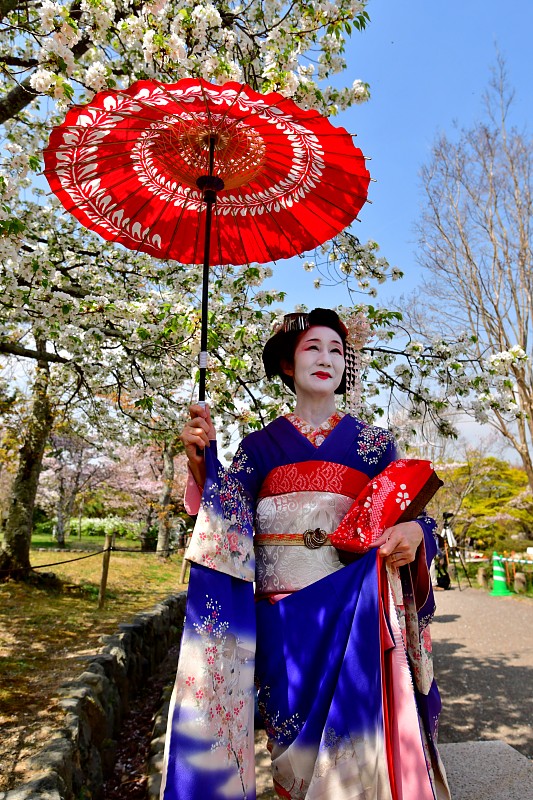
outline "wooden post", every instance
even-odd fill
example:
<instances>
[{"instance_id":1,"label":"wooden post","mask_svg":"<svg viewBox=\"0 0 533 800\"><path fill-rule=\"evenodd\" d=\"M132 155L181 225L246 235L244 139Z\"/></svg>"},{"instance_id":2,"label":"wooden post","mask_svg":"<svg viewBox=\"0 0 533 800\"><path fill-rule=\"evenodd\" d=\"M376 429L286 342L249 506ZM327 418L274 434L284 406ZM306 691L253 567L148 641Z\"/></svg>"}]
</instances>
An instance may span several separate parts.
<instances>
[{"instance_id":1,"label":"wooden post","mask_svg":"<svg viewBox=\"0 0 533 800\"><path fill-rule=\"evenodd\" d=\"M188 566L190 566L190 562L184 557L183 558L180 576L180 584L184 584L186 581L185 579Z\"/></svg>"},{"instance_id":2,"label":"wooden post","mask_svg":"<svg viewBox=\"0 0 533 800\"><path fill-rule=\"evenodd\" d=\"M516 571L514 577L514 591L517 593L525 593L527 590L527 583L526 574L523 572Z\"/></svg>"},{"instance_id":3,"label":"wooden post","mask_svg":"<svg viewBox=\"0 0 533 800\"><path fill-rule=\"evenodd\" d=\"M111 549L114 543L114 535L106 534L105 539L102 566L102 571L101 580L98 598L98 607L100 611L104 606L110 559L111 553Z\"/></svg>"},{"instance_id":4,"label":"wooden post","mask_svg":"<svg viewBox=\"0 0 533 800\"><path fill-rule=\"evenodd\" d=\"M186 582L186 578L187 568L190 567L190 562L186 559L185 554L191 537L190 534L185 536L185 547L183 551L183 557L180 576L180 583L183 584Z\"/></svg>"},{"instance_id":5,"label":"wooden post","mask_svg":"<svg viewBox=\"0 0 533 800\"><path fill-rule=\"evenodd\" d=\"M486 567L479 567L477 571L477 581L480 586L485 589L488 589L488 575Z\"/></svg>"}]
</instances>

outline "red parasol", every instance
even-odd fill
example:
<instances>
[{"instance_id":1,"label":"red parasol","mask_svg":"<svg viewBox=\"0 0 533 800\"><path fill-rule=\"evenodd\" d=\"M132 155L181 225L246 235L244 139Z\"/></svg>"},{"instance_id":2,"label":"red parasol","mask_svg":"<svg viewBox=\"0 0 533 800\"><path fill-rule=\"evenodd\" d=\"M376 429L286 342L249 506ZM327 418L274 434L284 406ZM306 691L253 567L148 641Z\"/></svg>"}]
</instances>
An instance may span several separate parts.
<instances>
[{"instance_id":1,"label":"red parasol","mask_svg":"<svg viewBox=\"0 0 533 800\"><path fill-rule=\"evenodd\" d=\"M353 145L351 136L342 128L335 128L317 111L300 109L294 102L277 93L263 95L242 84L230 82L220 87L192 77L167 86L154 81L139 81L124 91L100 91L88 105L71 108L62 124L54 129L44 153L45 172L51 188L63 204L81 223L104 238L163 259L204 265L204 295L202 299L202 342L200 399L204 400L207 329L207 285L209 264L263 263L298 254L324 243L351 223L366 200L370 177L361 151Z\"/></svg>"}]
</instances>

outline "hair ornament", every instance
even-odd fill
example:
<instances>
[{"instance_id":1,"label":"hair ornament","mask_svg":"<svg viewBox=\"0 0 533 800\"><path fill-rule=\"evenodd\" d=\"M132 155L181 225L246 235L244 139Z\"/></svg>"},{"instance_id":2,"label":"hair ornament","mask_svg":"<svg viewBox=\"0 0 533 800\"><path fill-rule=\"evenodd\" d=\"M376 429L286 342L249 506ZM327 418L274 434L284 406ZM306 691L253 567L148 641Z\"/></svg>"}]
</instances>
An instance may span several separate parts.
<instances>
[{"instance_id":1,"label":"hair ornament","mask_svg":"<svg viewBox=\"0 0 533 800\"><path fill-rule=\"evenodd\" d=\"M372 335L370 322L363 312L359 311L348 316L344 320L347 330L345 359L346 363L346 412L356 417L361 413L361 398L362 394L361 379L362 363L361 350Z\"/></svg>"},{"instance_id":2,"label":"hair ornament","mask_svg":"<svg viewBox=\"0 0 533 800\"><path fill-rule=\"evenodd\" d=\"M293 312L284 315L282 324L278 328L278 330L282 330L287 333L292 331L301 332L306 330L310 327L309 320L309 312Z\"/></svg>"},{"instance_id":3,"label":"hair ornament","mask_svg":"<svg viewBox=\"0 0 533 800\"><path fill-rule=\"evenodd\" d=\"M361 350L372 335L370 322L363 312L359 311L350 315L344 320L347 330L347 344L352 348L357 351Z\"/></svg>"}]
</instances>

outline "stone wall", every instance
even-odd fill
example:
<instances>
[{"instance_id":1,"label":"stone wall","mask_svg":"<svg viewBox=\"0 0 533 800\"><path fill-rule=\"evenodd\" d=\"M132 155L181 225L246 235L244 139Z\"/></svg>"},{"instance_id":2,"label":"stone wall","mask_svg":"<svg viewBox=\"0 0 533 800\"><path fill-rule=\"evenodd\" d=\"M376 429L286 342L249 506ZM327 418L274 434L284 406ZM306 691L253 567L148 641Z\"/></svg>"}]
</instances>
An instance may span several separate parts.
<instances>
[{"instance_id":1,"label":"stone wall","mask_svg":"<svg viewBox=\"0 0 533 800\"><path fill-rule=\"evenodd\" d=\"M112 772L115 761L115 754L123 717L128 711L129 701L150 676L154 675L170 648L178 643L181 637L185 612L186 596L184 592L170 597L150 611L137 615L130 624L120 624L118 633L103 638L104 646L100 653L88 658L85 671L77 678L63 685L59 691L60 705L65 711L64 727L56 731L48 745L28 761L27 782L14 789L0 794L0 800L103 800L103 782Z\"/></svg>"}]
</instances>

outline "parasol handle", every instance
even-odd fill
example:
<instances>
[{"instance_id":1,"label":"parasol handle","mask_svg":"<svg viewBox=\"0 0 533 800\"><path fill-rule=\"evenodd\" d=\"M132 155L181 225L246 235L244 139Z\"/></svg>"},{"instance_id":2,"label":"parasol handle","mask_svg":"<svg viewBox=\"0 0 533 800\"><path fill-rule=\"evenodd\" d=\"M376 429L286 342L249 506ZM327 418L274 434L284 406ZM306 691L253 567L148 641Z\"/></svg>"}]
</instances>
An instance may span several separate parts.
<instances>
[{"instance_id":1,"label":"parasol handle","mask_svg":"<svg viewBox=\"0 0 533 800\"><path fill-rule=\"evenodd\" d=\"M206 389L207 354L208 332L208 298L209 276L210 250L212 215L212 209L216 196L216 191L210 188L204 190L204 200L206 203L206 213L203 270L202 283L201 320L201 338L199 362L200 373L199 390L199 401L205 403ZM200 177L197 182L201 181Z\"/></svg>"},{"instance_id":2,"label":"parasol handle","mask_svg":"<svg viewBox=\"0 0 533 800\"><path fill-rule=\"evenodd\" d=\"M201 323L201 340L199 364L200 371L199 384L199 402L205 405L207 360L208 326L208 297L212 214L213 206L216 201L216 193L224 188L224 181L219 177L213 175L214 163L214 154L216 138L213 134L209 141L209 174L201 176L196 180L197 187L203 192L203 198L206 205L204 253L202 284Z\"/></svg>"}]
</instances>

